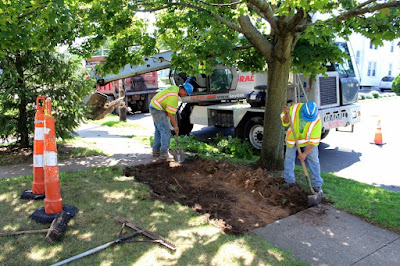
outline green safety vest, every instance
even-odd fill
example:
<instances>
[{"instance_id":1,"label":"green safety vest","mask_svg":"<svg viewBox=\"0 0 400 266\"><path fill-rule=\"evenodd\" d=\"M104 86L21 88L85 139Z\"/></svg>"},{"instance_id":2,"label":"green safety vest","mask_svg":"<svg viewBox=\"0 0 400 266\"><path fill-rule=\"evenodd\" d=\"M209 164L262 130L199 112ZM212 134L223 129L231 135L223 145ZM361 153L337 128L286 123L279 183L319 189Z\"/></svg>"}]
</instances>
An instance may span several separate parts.
<instances>
[{"instance_id":1,"label":"green safety vest","mask_svg":"<svg viewBox=\"0 0 400 266\"><path fill-rule=\"evenodd\" d=\"M293 127L300 146L300 147L304 147L310 144L317 146L320 142L321 138L322 123L319 117L313 122L306 122L302 132L300 132L300 115L301 117L300 110L304 103L299 103L290 107L290 111L289 113L292 120ZM295 144L295 140L290 127L286 134L286 145L289 147L293 147ZM290 125L289 123L284 123L283 120L284 114L282 111L281 116L282 124L286 127Z\"/></svg>"},{"instance_id":2,"label":"green safety vest","mask_svg":"<svg viewBox=\"0 0 400 266\"><path fill-rule=\"evenodd\" d=\"M171 86L167 88L166 88L159 92L153 97L151 101L151 105L158 110L163 110L169 113L174 114L178 111L177 110L179 98L178 91L179 93L179 87L175 86Z\"/></svg>"},{"instance_id":3,"label":"green safety vest","mask_svg":"<svg viewBox=\"0 0 400 266\"><path fill-rule=\"evenodd\" d=\"M201 62L200 64L199 62L199 70L200 74L205 74L206 67L206 63L205 62Z\"/></svg>"}]
</instances>

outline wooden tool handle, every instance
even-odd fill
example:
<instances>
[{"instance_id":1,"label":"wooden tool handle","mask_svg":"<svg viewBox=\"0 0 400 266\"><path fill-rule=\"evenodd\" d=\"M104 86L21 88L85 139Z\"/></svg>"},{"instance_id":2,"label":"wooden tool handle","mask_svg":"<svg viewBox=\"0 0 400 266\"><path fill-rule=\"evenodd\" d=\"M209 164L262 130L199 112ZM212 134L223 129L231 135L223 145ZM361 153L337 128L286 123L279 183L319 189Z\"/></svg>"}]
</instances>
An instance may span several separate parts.
<instances>
[{"instance_id":1,"label":"wooden tool handle","mask_svg":"<svg viewBox=\"0 0 400 266\"><path fill-rule=\"evenodd\" d=\"M167 247L172 250L176 250L176 246L171 242L162 237L151 232L137 225L123 217L118 216L114 218L119 222L124 224L125 222L126 226L127 226L137 231L141 231L143 235L144 235L149 238L156 241L158 243Z\"/></svg>"},{"instance_id":2,"label":"wooden tool handle","mask_svg":"<svg viewBox=\"0 0 400 266\"><path fill-rule=\"evenodd\" d=\"M288 113L289 118L289 122L291 130L295 140L295 145L296 143L297 150L300 156L302 153L302 152L300 148L296 134L292 123L292 119L290 115ZM307 169L304 161L300 160L302 165L304 174L305 174L308 185L310 190L314 195L317 194L312 187L311 184Z\"/></svg>"},{"instance_id":3,"label":"wooden tool handle","mask_svg":"<svg viewBox=\"0 0 400 266\"><path fill-rule=\"evenodd\" d=\"M5 236L19 235L26 234L30 234L43 233L47 233L49 229L42 229L40 230L32 230L26 231L10 232L0 233L0 237Z\"/></svg>"}]
</instances>

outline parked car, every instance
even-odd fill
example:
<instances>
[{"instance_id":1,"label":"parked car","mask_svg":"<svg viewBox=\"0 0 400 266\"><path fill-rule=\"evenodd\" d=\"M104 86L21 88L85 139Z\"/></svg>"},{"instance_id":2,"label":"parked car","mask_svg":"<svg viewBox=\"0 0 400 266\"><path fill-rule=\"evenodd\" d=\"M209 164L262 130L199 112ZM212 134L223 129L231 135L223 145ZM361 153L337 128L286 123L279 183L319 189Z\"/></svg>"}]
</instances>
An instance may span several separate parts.
<instances>
[{"instance_id":1,"label":"parked car","mask_svg":"<svg viewBox=\"0 0 400 266\"><path fill-rule=\"evenodd\" d=\"M395 78L390 76L386 76L382 78L379 84L379 90L383 92L385 90L391 90L393 81L394 79Z\"/></svg>"}]
</instances>

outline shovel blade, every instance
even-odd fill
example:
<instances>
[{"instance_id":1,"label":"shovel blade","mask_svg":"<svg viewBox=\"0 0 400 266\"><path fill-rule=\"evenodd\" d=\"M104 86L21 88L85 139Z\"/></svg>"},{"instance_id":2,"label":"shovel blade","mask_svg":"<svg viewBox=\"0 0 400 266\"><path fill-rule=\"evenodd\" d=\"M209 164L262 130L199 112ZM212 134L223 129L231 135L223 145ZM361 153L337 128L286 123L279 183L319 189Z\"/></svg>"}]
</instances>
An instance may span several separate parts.
<instances>
[{"instance_id":1,"label":"shovel blade","mask_svg":"<svg viewBox=\"0 0 400 266\"><path fill-rule=\"evenodd\" d=\"M308 207L310 207L318 205L322 203L322 199L321 194L317 193L316 194L310 195L308 197Z\"/></svg>"},{"instance_id":2,"label":"shovel blade","mask_svg":"<svg viewBox=\"0 0 400 266\"><path fill-rule=\"evenodd\" d=\"M185 154L183 149L176 149L178 150L173 150L171 151L175 161L180 163L184 161L185 159Z\"/></svg>"}]
</instances>

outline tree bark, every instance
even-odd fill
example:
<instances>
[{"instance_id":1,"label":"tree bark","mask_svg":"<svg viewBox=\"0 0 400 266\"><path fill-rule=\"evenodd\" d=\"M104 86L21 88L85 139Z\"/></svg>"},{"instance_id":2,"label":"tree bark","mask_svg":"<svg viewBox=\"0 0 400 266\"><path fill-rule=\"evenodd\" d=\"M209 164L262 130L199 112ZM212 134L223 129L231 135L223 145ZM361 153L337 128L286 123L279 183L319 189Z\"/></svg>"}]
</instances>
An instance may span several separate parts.
<instances>
[{"instance_id":1,"label":"tree bark","mask_svg":"<svg viewBox=\"0 0 400 266\"><path fill-rule=\"evenodd\" d=\"M281 124L280 115L284 106L286 105L287 97L287 88L291 64L291 55L296 38L290 34L285 36L277 36L275 47L275 57L273 61L268 63L268 82L267 87L268 95L266 101L266 108L264 116L264 128L263 143L259 163L264 167L271 170L282 170L283 168L284 129Z\"/></svg>"},{"instance_id":2,"label":"tree bark","mask_svg":"<svg viewBox=\"0 0 400 266\"><path fill-rule=\"evenodd\" d=\"M17 128L20 139L19 147L22 148L28 148L29 146L29 137L28 126L27 107L26 109L27 103L27 99L25 93L25 86L23 66L21 60L21 55L17 55L16 58L16 69L19 76L18 79L18 84L20 93L18 95L19 99L18 107L19 111L18 124Z\"/></svg>"}]
</instances>

